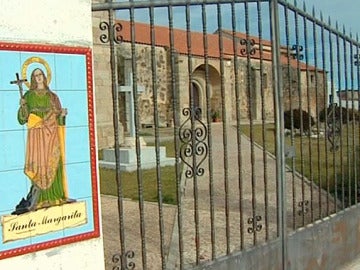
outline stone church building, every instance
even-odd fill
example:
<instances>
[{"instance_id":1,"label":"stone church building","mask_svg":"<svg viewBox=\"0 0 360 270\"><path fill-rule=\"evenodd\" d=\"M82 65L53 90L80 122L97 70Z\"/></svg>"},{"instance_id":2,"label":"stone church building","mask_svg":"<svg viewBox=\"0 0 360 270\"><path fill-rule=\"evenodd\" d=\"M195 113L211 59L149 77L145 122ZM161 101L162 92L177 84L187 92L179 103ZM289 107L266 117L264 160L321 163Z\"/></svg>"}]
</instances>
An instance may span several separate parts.
<instances>
[{"instance_id":1,"label":"stone church building","mask_svg":"<svg viewBox=\"0 0 360 270\"><path fill-rule=\"evenodd\" d=\"M236 105L240 110L240 118L245 121L249 120L260 121L263 117L268 121L274 121L274 103L272 73L271 48L271 42L254 37L250 37L253 42L253 53L247 55L243 53L242 40L246 40L246 35L242 33L236 33L238 47L235 54L233 46L233 35L231 31L223 30L221 34L217 32L207 35L208 43L207 51L203 47L203 32L192 32L188 34L185 30L173 29L173 47L175 53L171 54L171 45L169 35L169 28L162 26L154 26L154 42L152 43L150 25L142 23L134 22L135 41L131 42L131 26L129 21L117 21L123 27L119 33L123 42L115 45L115 51L117 66L116 75L119 86L131 86L132 62L132 44L135 49L136 55L136 74L138 90L138 113L141 126L153 126L154 122L153 94L154 90L152 71L155 65L158 120L160 126L171 126L173 122L173 105L174 97L178 105L177 113L181 114L182 109L190 107L190 86L192 91L192 105L201 109L203 118L205 122L208 110L222 112L222 101L226 110L226 119L228 123L236 121ZM311 116L316 116L316 105L319 112L326 106L327 96L325 73L290 56L287 48L282 47L281 56L283 79L284 110L301 107L306 111L310 111ZM114 146L112 89L111 82L110 45L100 42L99 38L102 33L99 28L100 21L108 21L107 13L93 13L94 69L94 75L96 94L96 114L98 145L100 149ZM121 129L120 133L121 141L124 136L124 132L129 131L129 116L128 101L123 93L119 93L119 116ZM208 60L208 81L205 75L205 55ZM237 73L234 69L234 60L237 56ZM187 41L189 35L191 39L191 48L188 48ZM219 40L221 36L223 50L219 50ZM236 88L239 92L238 103L236 96ZM157 59L154 66L151 59ZM155 51L155 57L152 57L152 51ZM172 54L176 59L171 59Z\"/></svg>"}]
</instances>

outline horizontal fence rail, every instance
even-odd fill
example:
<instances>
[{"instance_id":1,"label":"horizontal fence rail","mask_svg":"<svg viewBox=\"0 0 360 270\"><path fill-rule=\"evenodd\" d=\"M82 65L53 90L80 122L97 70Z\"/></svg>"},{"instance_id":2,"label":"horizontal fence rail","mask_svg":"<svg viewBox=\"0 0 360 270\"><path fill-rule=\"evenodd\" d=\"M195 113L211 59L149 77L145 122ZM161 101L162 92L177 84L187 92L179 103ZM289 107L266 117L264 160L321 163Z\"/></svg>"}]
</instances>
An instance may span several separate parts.
<instances>
[{"instance_id":1,"label":"horizontal fence rail","mask_svg":"<svg viewBox=\"0 0 360 270\"><path fill-rule=\"evenodd\" d=\"M100 177L102 193L116 196L118 209L112 213L119 218L118 228L114 228L114 250L106 250L107 269L186 269L206 267L219 258L262 245L276 239L283 239L284 261L286 256L285 238L288 234L358 203L359 159L359 108L360 69L358 37L319 15L314 10L308 12L307 7L284 1L175 1L138 1L97 3L92 6L94 20L94 50L101 52L93 58L104 70L95 70L95 82L98 93L98 114L112 111L112 123L99 122L99 143L102 153L100 163ZM106 70L112 83L105 86ZM110 62L110 70L102 66L104 62ZM111 197L104 197L104 204L110 203Z\"/></svg>"}]
</instances>

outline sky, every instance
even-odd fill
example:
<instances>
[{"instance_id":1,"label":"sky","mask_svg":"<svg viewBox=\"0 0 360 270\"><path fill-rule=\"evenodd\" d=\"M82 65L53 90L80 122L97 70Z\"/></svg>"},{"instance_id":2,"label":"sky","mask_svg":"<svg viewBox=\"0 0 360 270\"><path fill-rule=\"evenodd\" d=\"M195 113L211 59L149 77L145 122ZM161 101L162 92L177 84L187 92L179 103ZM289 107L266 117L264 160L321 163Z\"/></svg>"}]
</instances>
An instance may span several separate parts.
<instances>
[{"instance_id":1,"label":"sky","mask_svg":"<svg viewBox=\"0 0 360 270\"><path fill-rule=\"evenodd\" d=\"M328 20L329 16L333 26L337 21L341 29L345 26L346 33L352 33L355 38L358 33L360 36L360 25L359 21L360 9L360 0L303 0L305 1L298 0L299 7L304 1L308 11L312 11L312 8L315 7L316 17L320 17L320 11L322 12L324 19Z\"/></svg>"},{"instance_id":2,"label":"sky","mask_svg":"<svg viewBox=\"0 0 360 270\"><path fill-rule=\"evenodd\" d=\"M296 1L298 6L302 9L305 2L307 13L312 13L313 8L315 8L315 15L319 20L321 11L324 19L327 24L329 17L331 20L331 25L335 27L337 21L341 32L344 26L347 34L352 33L356 39L356 34L360 34L360 23L358 23L358 17L360 13L360 0L288 0L288 2L292 4ZM182 7L176 7L173 9L174 17L174 27L179 28L185 28L185 9ZM200 5L196 7L192 6L191 17L191 25L195 31L202 31L202 25L200 23L196 23L196 19L201 22L201 8ZM217 28L216 21L216 5L208 5L207 12L208 15L207 20L209 32ZM163 8L155 8L155 24L158 24L168 26L168 16L167 9ZM135 20L142 21L149 23L149 9L137 9L135 13ZM227 19L230 13L226 11L226 5L223 5L222 9L224 14L223 18ZM124 11L122 17L128 20L129 13L128 11ZM249 10L255 12L254 5L249 4ZM116 0L119 2L127 2L130 0ZM262 12L266 12L265 7ZM134 0L135 2L142 0Z\"/></svg>"}]
</instances>

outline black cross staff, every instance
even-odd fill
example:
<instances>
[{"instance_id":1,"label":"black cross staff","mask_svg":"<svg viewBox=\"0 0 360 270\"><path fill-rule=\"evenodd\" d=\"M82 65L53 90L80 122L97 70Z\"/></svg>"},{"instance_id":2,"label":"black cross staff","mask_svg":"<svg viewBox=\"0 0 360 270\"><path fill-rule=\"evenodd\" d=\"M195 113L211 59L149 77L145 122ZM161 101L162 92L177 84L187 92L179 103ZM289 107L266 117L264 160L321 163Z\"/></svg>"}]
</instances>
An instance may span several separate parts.
<instances>
[{"instance_id":1,"label":"black cross staff","mask_svg":"<svg viewBox=\"0 0 360 270\"><path fill-rule=\"evenodd\" d=\"M25 82L27 82L27 79L20 79L19 75L20 74L16 73L16 80L12 81L10 81L10 84L17 84L19 88L20 96L22 99L23 95L23 91L22 84Z\"/></svg>"}]
</instances>

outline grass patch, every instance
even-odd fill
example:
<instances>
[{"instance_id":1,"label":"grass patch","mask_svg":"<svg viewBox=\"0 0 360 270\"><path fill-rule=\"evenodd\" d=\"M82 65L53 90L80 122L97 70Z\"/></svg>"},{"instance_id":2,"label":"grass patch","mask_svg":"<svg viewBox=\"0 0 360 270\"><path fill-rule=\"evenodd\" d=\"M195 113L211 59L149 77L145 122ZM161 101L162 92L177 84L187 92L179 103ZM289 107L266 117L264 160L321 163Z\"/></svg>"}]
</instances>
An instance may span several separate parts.
<instances>
[{"instance_id":1,"label":"grass patch","mask_svg":"<svg viewBox=\"0 0 360 270\"><path fill-rule=\"evenodd\" d=\"M162 197L162 202L169 204L176 204L176 179L175 166L166 166L160 168L160 181ZM158 191L159 189L157 181L157 174L156 168L151 169L142 169L142 196L145 201L158 202ZM138 187L139 189L137 171L132 172L120 172L120 179L122 187L122 197L137 200L139 199ZM100 190L101 194L118 196L118 189L116 181L116 171L113 169L99 168L100 182ZM175 157L174 140L166 141L161 142L160 146L166 146L166 157ZM141 136L151 136L154 134L148 130L141 133ZM148 142L147 146L153 146L156 142ZM99 151L99 157L102 157L101 151ZM171 132L170 128L168 132Z\"/></svg>"},{"instance_id":2,"label":"grass patch","mask_svg":"<svg viewBox=\"0 0 360 270\"><path fill-rule=\"evenodd\" d=\"M337 186L342 182L354 181L355 170L359 176L358 166L354 166L354 156L357 155L355 160L359 161L359 157L358 153L354 153L359 144L359 130L353 132L351 123L349 126L343 125L342 134L339 141L341 142L341 149L334 152L330 151L331 143L324 137L318 139L314 138L295 136L292 141L290 136L285 136L285 146L294 146L295 150L295 156L294 160L290 158L286 158L287 165L291 167L294 165L296 171L323 188L333 193L335 190L335 179L337 179ZM253 125L253 141L266 148L266 150L274 154L276 145L275 128L274 124L267 124L264 126L265 140L265 144L263 138L263 130L261 125ZM250 125L242 125L241 130L246 136L250 137Z\"/></svg>"},{"instance_id":3,"label":"grass patch","mask_svg":"<svg viewBox=\"0 0 360 270\"><path fill-rule=\"evenodd\" d=\"M176 183L175 170L174 166L166 166L161 168L160 178L161 180L162 202L170 204L176 204ZM142 192L144 200L154 202L158 201L158 189L156 169L142 170L143 190ZM123 197L135 200L139 200L137 172L120 172L120 179L122 186L122 191ZM109 195L118 196L116 178L116 170L111 169L100 168L100 193Z\"/></svg>"}]
</instances>

